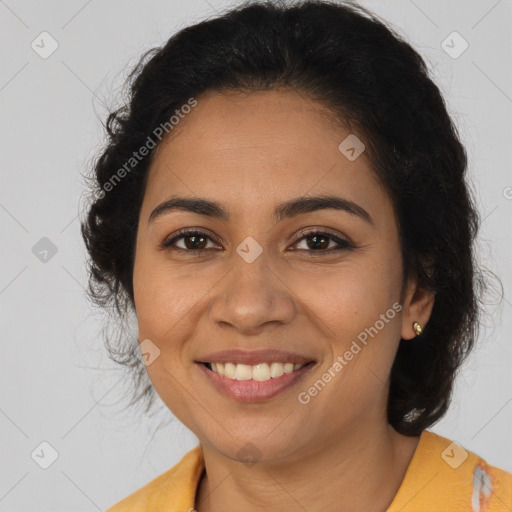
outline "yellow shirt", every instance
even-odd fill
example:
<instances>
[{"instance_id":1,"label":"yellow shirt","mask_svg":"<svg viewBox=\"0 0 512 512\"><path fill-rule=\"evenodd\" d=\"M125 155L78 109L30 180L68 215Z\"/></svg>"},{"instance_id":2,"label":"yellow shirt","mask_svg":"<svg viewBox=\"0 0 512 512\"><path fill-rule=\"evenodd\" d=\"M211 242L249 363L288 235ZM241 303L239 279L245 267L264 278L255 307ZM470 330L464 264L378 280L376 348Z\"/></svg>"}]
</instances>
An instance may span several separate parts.
<instances>
[{"instance_id":1,"label":"yellow shirt","mask_svg":"<svg viewBox=\"0 0 512 512\"><path fill-rule=\"evenodd\" d=\"M476 454L467 451L458 444L427 430L424 430L405 475L404 479L387 512L512 512L512 474L488 464ZM204 469L204 461L200 444L184 455L176 465L106 511L107 512L192 512L194 508L196 491Z\"/></svg>"}]
</instances>

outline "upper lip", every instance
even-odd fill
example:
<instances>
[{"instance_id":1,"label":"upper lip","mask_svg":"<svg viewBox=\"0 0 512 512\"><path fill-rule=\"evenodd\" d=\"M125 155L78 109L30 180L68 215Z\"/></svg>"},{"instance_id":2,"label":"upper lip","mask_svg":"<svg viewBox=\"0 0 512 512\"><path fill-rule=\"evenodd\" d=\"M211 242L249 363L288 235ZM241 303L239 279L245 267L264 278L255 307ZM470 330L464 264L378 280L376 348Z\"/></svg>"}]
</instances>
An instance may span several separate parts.
<instances>
[{"instance_id":1,"label":"upper lip","mask_svg":"<svg viewBox=\"0 0 512 512\"><path fill-rule=\"evenodd\" d=\"M198 358L196 362L211 363L231 363L253 365L261 363L270 363L275 362L301 364L305 364L314 360L313 358L297 353L269 348L267 349L248 350L236 349L229 349L210 353Z\"/></svg>"}]
</instances>

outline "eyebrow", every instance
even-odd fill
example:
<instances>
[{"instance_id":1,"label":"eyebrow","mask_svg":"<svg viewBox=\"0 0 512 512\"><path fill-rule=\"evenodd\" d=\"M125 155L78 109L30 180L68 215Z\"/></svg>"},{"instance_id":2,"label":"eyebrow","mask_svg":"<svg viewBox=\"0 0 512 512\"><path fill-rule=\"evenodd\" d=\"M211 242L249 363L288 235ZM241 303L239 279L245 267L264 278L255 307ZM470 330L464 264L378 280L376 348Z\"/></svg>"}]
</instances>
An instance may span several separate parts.
<instances>
[{"instance_id":1,"label":"eyebrow","mask_svg":"<svg viewBox=\"0 0 512 512\"><path fill-rule=\"evenodd\" d=\"M370 214L362 207L356 203L345 198L331 195L322 195L320 196L300 197L278 204L275 208L273 216L276 221L319 210L328 209L341 210L358 217L370 224L373 224L373 220ZM174 211L186 211L210 217L228 221L230 217L229 211L220 203L210 200L202 198L179 197L173 196L156 207L151 213L148 220L148 224L165 214Z\"/></svg>"}]
</instances>

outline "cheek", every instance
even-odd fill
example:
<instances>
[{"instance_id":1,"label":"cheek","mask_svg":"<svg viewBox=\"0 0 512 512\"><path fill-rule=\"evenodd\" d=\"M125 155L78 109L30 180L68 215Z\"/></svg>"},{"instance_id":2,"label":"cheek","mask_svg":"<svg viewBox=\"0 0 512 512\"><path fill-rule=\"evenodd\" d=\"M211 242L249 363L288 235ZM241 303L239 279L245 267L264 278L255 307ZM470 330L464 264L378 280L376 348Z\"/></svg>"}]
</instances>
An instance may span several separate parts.
<instances>
[{"instance_id":1,"label":"cheek","mask_svg":"<svg viewBox=\"0 0 512 512\"><path fill-rule=\"evenodd\" d=\"M152 363L146 366L146 371L157 394L178 419L186 423L188 417L186 395L183 391L186 370L181 363L181 355L184 322L182 321L190 307L187 300L187 296L190 292L190 287L185 286L167 269L153 257L142 250L136 254L133 277L134 296L140 341L148 339L158 347L159 355Z\"/></svg>"},{"instance_id":2,"label":"cheek","mask_svg":"<svg viewBox=\"0 0 512 512\"><path fill-rule=\"evenodd\" d=\"M362 416L373 406L380 407L387 388L387 382L400 337L400 313L398 272L383 261L360 268L353 267L324 278L317 277L313 280L301 278L303 288L293 288L300 297L309 297L308 308L315 314L311 316L324 334L326 352L330 352L330 356L324 363L321 376L317 375L307 386L315 386L314 381L319 378L328 382L325 393L319 393L317 401L319 408L330 412L334 403L338 410L347 411L347 415Z\"/></svg>"},{"instance_id":3,"label":"cheek","mask_svg":"<svg viewBox=\"0 0 512 512\"><path fill-rule=\"evenodd\" d=\"M194 279L193 272L184 273L168 267L165 263L141 250L136 256L133 278L134 298L140 336L149 337L153 336L157 339L162 339L167 331L189 312L196 301L201 297L200 290L191 284Z\"/></svg>"},{"instance_id":4,"label":"cheek","mask_svg":"<svg viewBox=\"0 0 512 512\"><path fill-rule=\"evenodd\" d=\"M327 328L326 333L331 337L346 334L353 334L367 326L372 325L379 319L380 315L385 313L399 297L399 282L396 277L397 271L383 261L371 264L367 262L363 265L352 265L329 272L309 274L305 272L289 277L296 282L290 286L294 292Z\"/></svg>"},{"instance_id":5,"label":"cheek","mask_svg":"<svg viewBox=\"0 0 512 512\"><path fill-rule=\"evenodd\" d=\"M372 262L366 261L361 265L352 265L326 275L307 276L304 272L292 288L298 297L302 297L310 312L315 313L310 316L319 327L326 341L326 350L331 354L325 365L327 370L341 355L342 365L336 373L338 385L333 386L332 391L336 396L336 402L345 403L346 397L355 393L359 395L363 404L381 395L382 388L392 365L400 337L401 321L399 298L400 284L400 267L396 265L396 260L391 253L388 258L373 258Z\"/></svg>"}]
</instances>

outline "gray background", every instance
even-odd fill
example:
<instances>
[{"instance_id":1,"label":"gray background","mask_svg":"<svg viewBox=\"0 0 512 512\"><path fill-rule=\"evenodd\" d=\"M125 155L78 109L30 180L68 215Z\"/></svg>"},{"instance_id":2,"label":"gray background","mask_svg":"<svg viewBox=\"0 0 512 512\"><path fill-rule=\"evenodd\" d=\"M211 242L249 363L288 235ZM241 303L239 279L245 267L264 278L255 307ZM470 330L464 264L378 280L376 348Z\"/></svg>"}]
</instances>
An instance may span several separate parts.
<instances>
[{"instance_id":1,"label":"gray background","mask_svg":"<svg viewBox=\"0 0 512 512\"><path fill-rule=\"evenodd\" d=\"M170 417L166 410L151 418L120 412L123 385L121 373L112 366L101 343L102 316L85 301L85 252L79 232L79 212L84 186L81 176L103 141L100 119L105 118L104 104L115 105L125 75L143 51L160 44L177 30L225 8L230 2L113 0L35 1L0 0L2 58L0 85L2 158L0 216L3 236L0 287L2 333L0 417L1 446L0 511L102 511L174 465L198 440L175 419L171 425L154 433L160 421ZM506 296L500 305L497 294L492 298L479 344L458 377L455 397L448 415L431 430L454 440L498 466L512 472L512 363L511 244L512 185L511 164L511 1L437 1L403 0L361 2L391 22L427 59L459 127L470 157L470 170L483 218L479 247L481 260L502 278ZM60 456L48 469L42 469L30 456L43 440L55 448ZM60 46L45 60L30 47L43 30L49 32ZM458 58L449 57L440 44L455 30L470 44ZM48 237L58 250L41 261L40 239Z\"/></svg>"}]
</instances>

